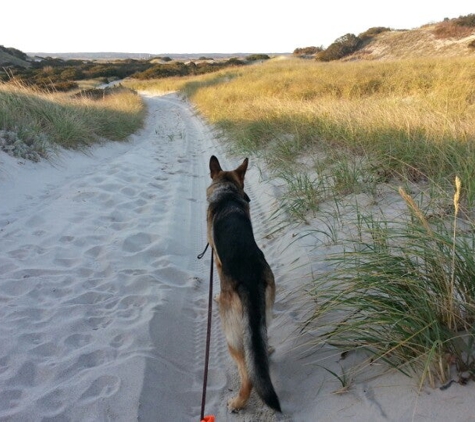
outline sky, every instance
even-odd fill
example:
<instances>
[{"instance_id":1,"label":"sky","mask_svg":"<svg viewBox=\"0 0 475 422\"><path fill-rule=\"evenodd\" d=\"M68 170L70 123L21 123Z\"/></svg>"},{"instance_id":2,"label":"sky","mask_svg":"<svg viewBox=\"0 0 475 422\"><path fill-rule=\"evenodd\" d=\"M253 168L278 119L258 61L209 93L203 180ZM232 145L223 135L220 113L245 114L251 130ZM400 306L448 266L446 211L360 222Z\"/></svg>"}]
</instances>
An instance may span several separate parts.
<instances>
[{"instance_id":1,"label":"sky","mask_svg":"<svg viewBox=\"0 0 475 422\"><path fill-rule=\"evenodd\" d=\"M72 2L61 0L2 1L0 27L0 45L15 48L27 53L40 52L54 53L75 52L116 52L153 54L216 53L283 53L310 46L320 46L327 47L337 38L348 33L358 34L372 27L381 26L393 29L412 29L426 24L475 12L475 3L471 0L329 0L325 1L311 0L241 0L237 1L209 0L135 0L131 1L87 0Z\"/></svg>"}]
</instances>

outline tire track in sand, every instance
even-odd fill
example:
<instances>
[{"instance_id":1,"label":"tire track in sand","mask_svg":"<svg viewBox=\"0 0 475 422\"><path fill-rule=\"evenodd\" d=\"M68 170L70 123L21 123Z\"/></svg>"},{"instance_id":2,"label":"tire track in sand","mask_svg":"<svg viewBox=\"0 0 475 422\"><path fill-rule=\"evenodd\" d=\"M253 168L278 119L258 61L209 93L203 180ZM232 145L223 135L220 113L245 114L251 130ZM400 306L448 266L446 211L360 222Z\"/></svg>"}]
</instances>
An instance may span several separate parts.
<instances>
[{"instance_id":1,"label":"tire track in sand","mask_svg":"<svg viewBox=\"0 0 475 422\"><path fill-rule=\"evenodd\" d=\"M149 125L149 131L155 132L168 149L157 156L164 174L160 177L169 177L167 183L173 189L167 205L169 216L163 219L169 226L162 229L170 239L170 256L165 257L166 267L158 270L160 279L170 277L170 284L174 285L173 291L168 292L163 302L156 308L151 324L151 336L154 341L155 358L147 361L139 420L156 421L165 416L171 420L198 420L200 411L206 332L210 256L209 251L201 262L195 257L204 248L206 240L206 188L210 182L208 164L211 154L218 155L225 169L234 168L239 160L229 160L200 118L195 115L190 105L172 95L153 99L156 129ZM214 414L219 421L231 421L238 422L288 420L287 418L275 415L253 394L247 408L238 414L229 414L226 405L227 401L238 387L237 369L228 353L226 343L221 328L217 306L213 302L213 315L206 409L206 413ZM262 203L248 183L247 189L254 201L256 213L261 214ZM262 239L267 228L255 220L255 234ZM219 279L215 272L214 279L214 291L219 293ZM176 278L180 273L187 281L182 285L176 282ZM162 408L157 415L157 397ZM167 380L170 384L164 384L160 380Z\"/></svg>"}]
</instances>

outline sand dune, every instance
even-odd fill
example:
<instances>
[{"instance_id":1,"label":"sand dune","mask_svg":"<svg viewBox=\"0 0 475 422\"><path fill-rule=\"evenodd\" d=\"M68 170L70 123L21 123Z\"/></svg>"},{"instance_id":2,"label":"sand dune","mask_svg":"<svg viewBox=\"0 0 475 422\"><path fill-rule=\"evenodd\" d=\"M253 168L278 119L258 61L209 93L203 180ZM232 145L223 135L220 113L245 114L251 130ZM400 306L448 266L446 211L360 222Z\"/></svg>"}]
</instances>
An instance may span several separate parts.
<instances>
[{"instance_id":1,"label":"sand dune","mask_svg":"<svg viewBox=\"0 0 475 422\"><path fill-rule=\"evenodd\" d=\"M199 421L206 330L209 254L201 261L195 258L205 245L205 189L209 182L208 167L209 155L216 154L225 168L233 168L242 159L228 157L190 105L173 95L146 98L150 111L145 128L127 143L109 143L91 150L89 155L66 152L53 164L20 162L2 153L0 161L0 421ZM426 390L417 395L415 381L397 374L358 381L346 395L335 395L339 382L317 364L336 370L342 365L338 351L329 348L308 356L305 345L309 338L296 336L307 305L299 292L312 270L319 270L325 250L310 250L295 241L291 229L272 235L276 221L270 218L276 208L273 186L251 160L247 184L256 237L277 277L278 292L274 319L269 331L271 343L277 348L271 359L271 375L285 412L275 416L253 395L249 407L237 415L228 414L224 404L238 385L236 372L220 330L218 312L214 308L211 355L206 412L216 415L218 421L422 421L474 421L470 387L453 386L446 391Z\"/></svg>"}]
</instances>

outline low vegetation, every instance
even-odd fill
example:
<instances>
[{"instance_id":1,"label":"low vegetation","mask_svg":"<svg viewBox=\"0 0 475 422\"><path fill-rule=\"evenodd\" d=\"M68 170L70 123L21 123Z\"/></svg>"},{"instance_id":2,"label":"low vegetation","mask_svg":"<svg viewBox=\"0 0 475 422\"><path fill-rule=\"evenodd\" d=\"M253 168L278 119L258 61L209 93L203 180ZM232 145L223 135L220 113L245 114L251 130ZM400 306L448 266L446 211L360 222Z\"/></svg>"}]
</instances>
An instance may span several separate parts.
<instances>
[{"instance_id":1,"label":"low vegetation","mask_svg":"<svg viewBox=\"0 0 475 422\"><path fill-rule=\"evenodd\" d=\"M14 80L23 84L48 91L52 90L65 92L80 88L82 81L89 80L98 80L103 83L126 78L132 78L141 80L198 75L215 72L225 68L240 66L260 60L268 60L270 56L263 54L257 54L248 56L242 59L234 58L219 60L204 57L198 60L176 61L168 57L155 57L151 59L141 60L132 59L105 61L98 61L71 59L67 60L49 57L32 60L25 54L17 50L0 46L0 81L6 82ZM1 61L3 52L5 59Z\"/></svg>"},{"instance_id":2,"label":"low vegetation","mask_svg":"<svg viewBox=\"0 0 475 422\"><path fill-rule=\"evenodd\" d=\"M342 240L342 251L330 256L329 260L333 265L332 271L314 281L311 292L318 305L307 323L320 333L316 345L325 343L341 348L345 351L364 351L367 357L351 370L353 376L380 363L386 363L408 375L418 374L421 388L426 382L433 387L444 385L456 374L456 381L462 384L475 379L475 259L474 250L475 244L474 223L470 221L459 222L461 183L457 178L454 206L451 211L452 225L448 215L438 216L425 212L402 187L399 193L408 206L408 218L390 219L381 215L377 218L360 209L355 220L345 222L353 225L353 236Z\"/></svg>"},{"instance_id":3,"label":"low vegetation","mask_svg":"<svg viewBox=\"0 0 475 422\"><path fill-rule=\"evenodd\" d=\"M2 123L0 133L0 149L14 156L37 161L41 158L47 158L59 147L71 149L82 149L106 138L112 140L123 140L141 127L145 113L145 108L141 97L129 89L117 88L109 91L106 96L102 89L99 99L86 95L73 95L57 93L47 93L18 84L0 84L0 119Z\"/></svg>"}]
</instances>

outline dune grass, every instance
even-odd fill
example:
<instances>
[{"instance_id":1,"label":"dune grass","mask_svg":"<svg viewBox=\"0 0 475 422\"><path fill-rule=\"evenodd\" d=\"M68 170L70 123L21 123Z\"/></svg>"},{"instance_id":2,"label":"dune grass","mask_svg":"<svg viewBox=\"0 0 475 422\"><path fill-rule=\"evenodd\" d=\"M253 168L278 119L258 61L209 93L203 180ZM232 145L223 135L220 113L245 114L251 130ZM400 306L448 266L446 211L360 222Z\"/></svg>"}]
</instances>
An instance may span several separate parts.
<instances>
[{"instance_id":1,"label":"dune grass","mask_svg":"<svg viewBox=\"0 0 475 422\"><path fill-rule=\"evenodd\" d=\"M312 330L321 330L315 345L326 343L348 350L364 350L369 357L361 362L354 373L383 361L409 375L418 374L421 388L426 381L432 386L445 384L454 374L462 384L475 377L475 358L474 354L475 330L475 224L464 222L463 227L457 227L458 202L460 193L460 183L455 194L452 226L446 218L429 218L402 187L400 193L408 207L410 218L396 221L376 218L372 215L358 214L358 237L345 239L342 252L332 255L329 259L334 265L331 271L314 281L311 294L319 304L307 322Z\"/></svg>"},{"instance_id":2,"label":"dune grass","mask_svg":"<svg viewBox=\"0 0 475 422\"><path fill-rule=\"evenodd\" d=\"M47 93L20 85L10 84L0 84L0 113L2 149L16 156L33 159L47 157L58 147L70 149L82 149L105 139L114 140L123 140L141 127L145 113L145 109L142 98L130 90L119 89L114 93L99 100L95 100L85 97L75 97L67 94L53 93Z\"/></svg>"}]
</instances>

